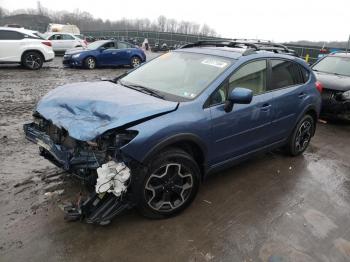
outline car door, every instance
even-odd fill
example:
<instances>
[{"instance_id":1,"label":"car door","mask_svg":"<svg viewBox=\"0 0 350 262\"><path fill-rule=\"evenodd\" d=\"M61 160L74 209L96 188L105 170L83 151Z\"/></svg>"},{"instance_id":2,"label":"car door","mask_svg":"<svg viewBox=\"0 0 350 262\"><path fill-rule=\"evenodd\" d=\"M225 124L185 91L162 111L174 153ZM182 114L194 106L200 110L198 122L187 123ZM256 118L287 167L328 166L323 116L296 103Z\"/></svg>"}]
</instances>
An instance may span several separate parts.
<instances>
[{"instance_id":1,"label":"car door","mask_svg":"<svg viewBox=\"0 0 350 262\"><path fill-rule=\"evenodd\" d=\"M129 65L131 60L131 50L132 46L130 44L123 42L118 42L118 51L119 49L118 56L119 64L124 65Z\"/></svg>"},{"instance_id":2,"label":"car door","mask_svg":"<svg viewBox=\"0 0 350 262\"><path fill-rule=\"evenodd\" d=\"M53 34L47 39L50 40L51 40L53 50L56 51L64 51L65 49L65 42L64 42L62 34Z\"/></svg>"},{"instance_id":3,"label":"car door","mask_svg":"<svg viewBox=\"0 0 350 262\"><path fill-rule=\"evenodd\" d=\"M308 79L310 75L304 68L305 74L302 74L303 68L298 64L292 61L284 59L270 59L269 64L270 64L271 82L268 88L273 92L275 108L275 112L271 127L271 131L274 135L275 140L287 139L299 115L302 110L303 102L307 97L307 93L305 90L304 84ZM306 79L304 81L304 75Z\"/></svg>"},{"instance_id":4,"label":"car door","mask_svg":"<svg viewBox=\"0 0 350 262\"><path fill-rule=\"evenodd\" d=\"M224 162L256 150L271 143L271 139L270 130L274 106L272 94L267 91L267 60L263 59L250 62L242 66L232 74L230 78L220 86L218 90L212 94L210 105L212 132L212 142L213 152L212 164ZM225 112L225 103L228 93L237 87L244 87L252 90L254 95L250 104L235 104L231 112Z\"/></svg>"},{"instance_id":5,"label":"car door","mask_svg":"<svg viewBox=\"0 0 350 262\"><path fill-rule=\"evenodd\" d=\"M100 49L100 53L98 56L98 64L106 66L115 65L115 58L114 56L117 52L118 51L114 41L112 41L105 43Z\"/></svg>"},{"instance_id":6,"label":"car door","mask_svg":"<svg viewBox=\"0 0 350 262\"><path fill-rule=\"evenodd\" d=\"M24 39L24 35L18 32L10 30L0 30L0 61L5 62L20 62L21 60L22 48L20 47L24 47L25 43Z\"/></svg>"},{"instance_id":7,"label":"car door","mask_svg":"<svg viewBox=\"0 0 350 262\"><path fill-rule=\"evenodd\" d=\"M72 48L76 47L76 40L72 35L66 34L62 34L63 44L64 50L72 49Z\"/></svg>"}]
</instances>

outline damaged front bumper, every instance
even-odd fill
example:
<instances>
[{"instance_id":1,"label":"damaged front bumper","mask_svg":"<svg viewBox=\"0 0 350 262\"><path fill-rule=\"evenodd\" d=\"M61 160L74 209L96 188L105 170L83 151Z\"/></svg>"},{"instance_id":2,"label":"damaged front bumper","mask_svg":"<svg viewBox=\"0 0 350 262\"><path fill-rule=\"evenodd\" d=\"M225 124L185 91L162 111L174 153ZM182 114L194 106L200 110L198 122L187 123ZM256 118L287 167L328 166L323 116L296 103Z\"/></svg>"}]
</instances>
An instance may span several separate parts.
<instances>
[{"instance_id":1,"label":"damaged front bumper","mask_svg":"<svg viewBox=\"0 0 350 262\"><path fill-rule=\"evenodd\" d=\"M130 180L130 169L122 162L110 161L104 164L106 157L90 150L84 150L80 149L68 148L63 145L55 143L53 139L36 123L24 124L24 131L26 139L38 145L40 150L41 155L56 165L86 180L87 170L98 171L93 173L96 192L91 195L86 201L80 201L75 205L68 205L64 207L65 219L71 221L83 220L89 223L104 225L110 223L111 219L127 209L133 207L131 199L127 192Z\"/></svg>"},{"instance_id":2,"label":"damaged front bumper","mask_svg":"<svg viewBox=\"0 0 350 262\"><path fill-rule=\"evenodd\" d=\"M23 126L26 139L34 143L39 145L40 154L47 159L57 166L62 168L67 171L79 171L79 169L91 169L96 170L100 165L99 160L102 161L99 156L90 151L86 151L80 150L79 152L75 152L74 149L70 149L58 144L55 144L48 134L43 131L41 131L39 126L35 123L30 123Z\"/></svg>"}]
</instances>

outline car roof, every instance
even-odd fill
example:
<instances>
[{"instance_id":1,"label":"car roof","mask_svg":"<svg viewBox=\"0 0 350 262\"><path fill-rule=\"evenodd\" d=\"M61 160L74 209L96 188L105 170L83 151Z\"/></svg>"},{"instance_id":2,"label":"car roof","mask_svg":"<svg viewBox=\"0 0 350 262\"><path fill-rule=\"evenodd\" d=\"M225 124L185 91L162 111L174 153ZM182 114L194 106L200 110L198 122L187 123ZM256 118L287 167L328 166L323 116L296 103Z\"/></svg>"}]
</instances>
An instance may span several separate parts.
<instances>
[{"instance_id":1,"label":"car roof","mask_svg":"<svg viewBox=\"0 0 350 262\"><path fill-rule=\"evenodd\" d=\"M327 56L341 57L345 57L350 58L350 53L345 51L341 51L343 52L336 52L328 54Z\"/></svg>"},{"instance_id":2,"label":"car roof","mask_svg":"<svg viewBox=\"0 0 350 262\"><path fill-rule=\"evenodd\" d=\"M266 56L281 57L290 59L295 60L296 56L295 52L287 47L281 44L275 43L268 41L253 41L239 40L233 39L235 40L218 40L200 41L183 46L175 51L198 53L218 56L225 57L233 59L237 59L241 57L250 57L247 55L257 55L261 57Z\"/></svg>"},{"instance_id":3,"label":"car roof","mask_svg":"<svg viewBox=\"0 0 350 262\"><path fill-rule=\"evenodd\" d=\"M37 33L37 31L25 29L26 28L20 28L4 27L0 27L0 30L5 30L18 32L29 35L36 37L38 37L34 34Z\"/></svg>"},{"instance_id":4,"label":"car roof","mask_svg":"<svg viewBox=\"0 0 350 262\"><path fill-rule=\"evenodd\" d=\"M43 34L50 36L56 34L65 34L73 36L74 36L76 35L72 33L62 32L46 32Z\"/></svg>"}]
</instances>

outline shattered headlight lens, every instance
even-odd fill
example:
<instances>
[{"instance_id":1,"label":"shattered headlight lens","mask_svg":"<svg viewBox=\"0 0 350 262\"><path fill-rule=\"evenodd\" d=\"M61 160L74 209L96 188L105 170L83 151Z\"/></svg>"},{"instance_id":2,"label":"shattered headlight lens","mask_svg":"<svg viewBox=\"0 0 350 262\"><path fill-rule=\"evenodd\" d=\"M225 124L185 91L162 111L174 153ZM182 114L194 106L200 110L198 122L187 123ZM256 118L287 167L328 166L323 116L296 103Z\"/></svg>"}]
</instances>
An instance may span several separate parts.
<instances>
[{"instance_id":1,"label":"shattered headlight lens","mask_svg":"<svg viewBox=\"0 0 350 262\"><path fill-rule=\"evenodd\" d=\"M347 91L342 94L342 98L345 100L350 100L350 90Z\"/></svg>"}]
</instances>

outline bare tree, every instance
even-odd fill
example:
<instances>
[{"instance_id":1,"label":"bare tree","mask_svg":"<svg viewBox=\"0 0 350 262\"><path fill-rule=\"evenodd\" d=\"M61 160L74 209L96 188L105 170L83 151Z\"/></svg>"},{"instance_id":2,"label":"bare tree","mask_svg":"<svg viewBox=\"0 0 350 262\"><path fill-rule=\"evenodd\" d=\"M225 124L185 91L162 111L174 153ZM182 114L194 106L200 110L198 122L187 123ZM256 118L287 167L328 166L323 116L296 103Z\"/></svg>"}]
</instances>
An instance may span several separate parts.
<instances>
[{"instance_id":1,"label":"bare tree","mask_svg":"<svg viewBox=\"0 0 350 262\"><path fill-rule=\"evenodd\" d=\"M168 18L161 14L155 21L151 21L147 18L133 19L128 19L124 18L114 21L98 19L94 18L92 14L76 9L72 12L62 11L51 11L46 8L38 0L36 9L19 9L10 13L5 9L0 7L0 18L9 15L22 14L41 15L48 16L52 22L64 24L75 24L83 31L110 30L128 30L151 31L155 31L177 33L190 34L213 35L211 36L217 35L216 32L207 25L200 25L194 22L184 21L179 22L172 18Z\"/></svg>"}]
</instances>

